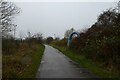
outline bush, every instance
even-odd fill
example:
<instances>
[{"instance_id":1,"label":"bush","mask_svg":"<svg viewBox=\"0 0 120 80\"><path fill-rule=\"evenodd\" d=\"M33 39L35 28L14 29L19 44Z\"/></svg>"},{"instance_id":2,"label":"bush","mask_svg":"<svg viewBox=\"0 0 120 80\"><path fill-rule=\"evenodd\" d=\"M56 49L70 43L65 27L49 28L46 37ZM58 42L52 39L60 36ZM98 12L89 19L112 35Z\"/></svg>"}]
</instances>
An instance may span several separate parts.
<instances>
[{"instance_id":1,"label":"bush","mask_svg":"<svg viewBox=\"0 0 120 80\"><path fill-rule=\"evenodd\" d=\"M16 52L19 45L19 44L16 40L12 39L2 39L2 50L3 54L14 54Z\"/></svg>"}]
</instances>

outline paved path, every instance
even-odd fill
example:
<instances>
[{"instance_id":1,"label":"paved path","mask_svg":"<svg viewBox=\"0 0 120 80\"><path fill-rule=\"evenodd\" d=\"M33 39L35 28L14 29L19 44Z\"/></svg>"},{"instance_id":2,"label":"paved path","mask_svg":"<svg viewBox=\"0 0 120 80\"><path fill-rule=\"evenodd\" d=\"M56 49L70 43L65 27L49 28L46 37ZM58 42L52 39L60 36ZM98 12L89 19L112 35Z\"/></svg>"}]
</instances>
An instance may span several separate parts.
<instances>
[{"instance_id":1,"label":"paved path","mask_svg":"<svg viewBox=\"0 0 120 80\"><path fill-rule=\"evenodd\" d=\"M54 48L50 46L46 45L45 44L45 49L44 54L42 59L41 64L38 70L38 72L36 76L36 78L94 78L96 77L85 68L79 66L78 68L78 65L74 62L72 61L67 57L61 53L61 52Z\"/></svg>"}]
</instances>

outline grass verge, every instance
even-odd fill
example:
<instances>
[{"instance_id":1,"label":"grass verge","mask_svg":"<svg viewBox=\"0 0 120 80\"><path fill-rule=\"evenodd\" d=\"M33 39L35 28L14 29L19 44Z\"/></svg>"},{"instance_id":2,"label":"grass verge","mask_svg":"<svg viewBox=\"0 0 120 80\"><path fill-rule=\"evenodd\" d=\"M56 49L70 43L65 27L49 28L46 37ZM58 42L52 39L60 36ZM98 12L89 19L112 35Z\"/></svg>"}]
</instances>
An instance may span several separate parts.
<instances>
[{"instance_id":1,"label":"grass verge","mask_svg":"<svg viewBox=\"0 0 120 80\"><path fill-rule=\"evenodd\" d=\"M3 69L2 67L3 71L2 69L3 72L2 77L5 78L35 78L38 68L40 64L41 59L44 51L44 45L40 44L35 44L37 43L32 44L31 48L28 44L24 43L22 43L19 47L18 51L16 53L9 55L3 55L2 61L3 63Z\"/></svg>"},{"instance_id":2,"label":"grass verge","mask_svg":"<svg viewBox=\"0 0 120 80\"><path fill-rule=\"evenodd\" d=\"M43 45L39 45L34 51L31 56L31 60L32 58L31 63L26 70L22 73L22 77L25 78L35 78L38 68L40 64L41 60L44 50L44 46Z\"/></svg>"},{"instance_id":3,"label":"grass verge","mask_svg":"<svg viewBox=\"0 0 120 80\"><path fill-rule=\"evenodd\" d=\"M98 76L102 78L106 78L104 79L109 78L117 79L115 78L119 79L119 74L118 74L115 72L111 72L104 69L100 68L98 63L93 62L90 60L84 57L86 56L78 54L77 54L73 51L66 47L63 47L57 46L53 44L50 45L53 46L55 48L56 48L62 52L72 60L76 62L89 70Z\"/></svg>"}]
</instances>

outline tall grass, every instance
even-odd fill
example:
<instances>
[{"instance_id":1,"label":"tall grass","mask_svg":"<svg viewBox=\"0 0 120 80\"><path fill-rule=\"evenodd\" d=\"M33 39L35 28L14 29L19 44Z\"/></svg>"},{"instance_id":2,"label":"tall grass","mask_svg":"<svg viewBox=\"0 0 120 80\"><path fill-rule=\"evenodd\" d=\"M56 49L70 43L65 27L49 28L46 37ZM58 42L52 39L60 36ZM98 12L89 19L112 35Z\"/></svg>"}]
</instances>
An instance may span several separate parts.
<instances>
[{"instance_id":1,"label":"tall grass","mask_svg":"<svg viewBox=\"0 0 120 80\"><path fill-rule=\"evenodd\" d=\"M20 41L18 46L18 42L16 45L16 41L7 40L7 42L5 42L10 44L5 44L4 42L3 47L4 45L3 52L3 59L2 57L3 61L2 59L3 65L2 63L3 67L2 65L3 74L2 75L3 79L6 78L35 78L35 76L37 72L38 66L39 68L41 58L43 54L44 48L45 47L41 44L36 42L31 42L31 46L29 46L29 44L25 41L21 42Z\"/></svg>"}]
</instances>

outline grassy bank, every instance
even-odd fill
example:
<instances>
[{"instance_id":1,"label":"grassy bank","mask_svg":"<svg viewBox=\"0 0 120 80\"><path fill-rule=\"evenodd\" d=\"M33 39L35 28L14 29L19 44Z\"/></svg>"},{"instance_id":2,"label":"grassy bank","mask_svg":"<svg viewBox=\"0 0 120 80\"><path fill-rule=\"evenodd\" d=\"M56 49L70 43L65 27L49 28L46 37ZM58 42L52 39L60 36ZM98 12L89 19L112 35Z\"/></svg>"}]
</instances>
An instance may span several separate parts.
<instances>
[{"instance_id":1,"label":"grassy bank","mask_svg":"<svg viewBox=\"0 0 120 80\"><path fill-rule=\"evenodd\" d=\"M114 72L112 71L108 71L102 68L100 68L100 64L98 63L93 62L89 59L87 59L84 55L78 54L76 54L78 53L74 51L69 49L70 48L57 46L54 44L52 44L50 45L56 48L62 52L71 59L76 62L83 66L84 67L89 69L87 70L89 70L98 76L102 78L119 78L119 74L118 73L117 74L115 70Z\"/></svg>"},{"instance_id":2,"label":"grassy bank","mask_svg":"<svg viewBox=\"0 0 120 80\"><path fill-rule=\"evenodd\" d=\"M41 59L44 51L44 46L41 44L36 43L32 43L32 46L30 46L26 43L21 43L19 47L18 48L17 52L16 52L13 54L10 55L6 54L8 55L3 55L3 78L35 78L38 68L40 64Z\"/></svg>"}]
</instances>

